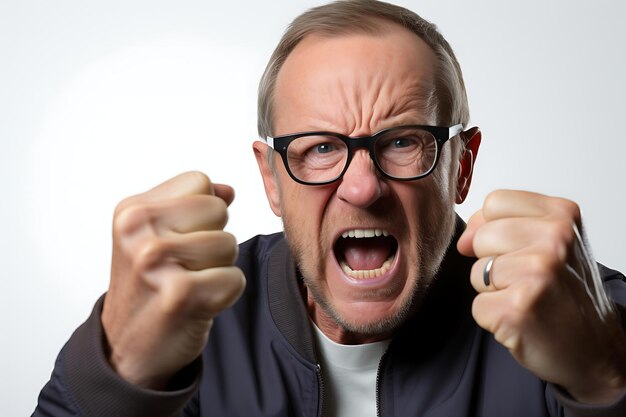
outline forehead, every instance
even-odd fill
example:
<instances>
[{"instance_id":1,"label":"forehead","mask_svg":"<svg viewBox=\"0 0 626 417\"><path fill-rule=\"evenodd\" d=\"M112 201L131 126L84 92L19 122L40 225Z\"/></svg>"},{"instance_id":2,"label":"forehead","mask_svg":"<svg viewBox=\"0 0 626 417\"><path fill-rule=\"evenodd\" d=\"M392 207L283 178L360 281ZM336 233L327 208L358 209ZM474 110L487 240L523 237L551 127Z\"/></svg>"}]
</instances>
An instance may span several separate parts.
<instances>
[{"instance_id":1,"label":"forehead","mask_svg":"<svg viewBox=\"0 0 626 417\"><path fill-rule=\"evenodd\" d=\"M390 24L388 29L376 34L357 33L334 35L311 34L306 37L296 46L285 62L278 75L274 99L274 126L276 135L308 130L333 130L348 134L359 133L371 133L382 128L403 123L429 124L433 118L430 111L433 98L435 57L430 47L415 34L395 24Z\"/></svg>"}]
</instances>

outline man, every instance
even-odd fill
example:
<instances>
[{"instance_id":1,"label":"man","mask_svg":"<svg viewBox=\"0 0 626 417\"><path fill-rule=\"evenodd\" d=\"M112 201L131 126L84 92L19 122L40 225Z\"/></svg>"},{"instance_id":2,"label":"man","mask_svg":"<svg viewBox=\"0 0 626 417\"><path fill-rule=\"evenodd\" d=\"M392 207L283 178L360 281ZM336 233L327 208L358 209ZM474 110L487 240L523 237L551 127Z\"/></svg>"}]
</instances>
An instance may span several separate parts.
<instances>
[{"instance_id":1,"label":"man","mask_svg":"<svg viewBox=\"0 0 626 417\"><path fill-rule=\"evenodd\" d=\"M340 416L353 415L503 416L622 415L626 412L626 337L618 312L626 303L624 275L601 267L604 283L614 301L609 301L584 242L578 207L570 201L519 191L494 191L466 226L454 215L454 203L462 203L469 189L481 139L479 128L467 128L469 115L461 71L449 45L429 23L402 8L370 0L340 2L314 9L296 19L279 44L260 83L259 132L268 142L255 142L254 149L270 206L284 220L285 234L257 237L237 247L233 237L223 231L233 191L229 186L213 184L201 173L186 173L120 203L115 213L110 289L61 352L51 380L43 390L35 415L251 416L256 415Z\"/></svg>"}]
</instances>

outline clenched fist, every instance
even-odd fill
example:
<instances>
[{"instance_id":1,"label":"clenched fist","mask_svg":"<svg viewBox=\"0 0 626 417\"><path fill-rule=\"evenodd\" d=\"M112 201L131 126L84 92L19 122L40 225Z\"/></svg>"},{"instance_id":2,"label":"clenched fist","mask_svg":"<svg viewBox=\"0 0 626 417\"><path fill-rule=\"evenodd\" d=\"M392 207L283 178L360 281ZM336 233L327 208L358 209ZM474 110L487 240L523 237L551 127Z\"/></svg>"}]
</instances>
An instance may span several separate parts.
<instances>
[{"instance_id":1,"label":"clenched fist","mask_svg":"<svg viewBox=\"0 0 626 417\"><path fill-rule=\"evenodd\" d=\"M471 272L472 285L479 293L473 304L473 316L480 326L494 334L495 338L510 351L517 361L542 379L561 386L579 401L593 403L610 402L619 396L626 386L626 336L615 313L609 304L601 284L591 279L595 266L585 248L579 232L581 227L580 211L576 204L567 200L521 191L500 190L490 194L481 209L471 219L457 246L461 253L479 258Z\"/></svg>"},{"instance_id":2,"label":"clenched fist","mask_svg":"<svg viewBox=\"0 0 626 417\"><path fill-rule=\"evenodd\" d=\"M245 287L245 279L241 270L233 265L237 256L237 244L234 237L223 230L227 220L227 207L235 196L232 188L224 185L212 184L206 175L196 172L190 172L178 176L144 193L124 199L116 208L113 226L113 243L110 287L104 301L102 322L109 346L109 361L118 374L133 384L149 388L163 388L174 374L198 357L207 341L213 318L236 301Z\"/></svg>"}]
</instances>

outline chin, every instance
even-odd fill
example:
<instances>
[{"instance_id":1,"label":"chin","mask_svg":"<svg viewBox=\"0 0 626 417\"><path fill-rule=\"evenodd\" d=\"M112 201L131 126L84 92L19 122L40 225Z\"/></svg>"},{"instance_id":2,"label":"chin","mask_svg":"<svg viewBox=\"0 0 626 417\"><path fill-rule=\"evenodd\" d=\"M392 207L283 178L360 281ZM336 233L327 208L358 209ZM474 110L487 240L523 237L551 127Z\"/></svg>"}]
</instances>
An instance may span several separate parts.
<instances>
[{"instance_id":1,"label":"chin","mask_svg":"<svg viewBox=\"0 0 626 417\"><path fill-rule=\"evenodd\" d=\"M344 333L378 338L377 336L387 337L395 332L418 309L428 284L429 279L423 276L418 264L410 266L397 264L401 255L397 255L396 260L387 275L369 280L355 280L344 272L336 259L331 257L334 262L328 262L325 271L320 274L312 274L301 261L297 263L310 297L316 306L317 315L321 314L342 329ZM417 259L417 257L405 257L404 262L408 259ZM315 279L319 276L324 276L323 280Z\"/></svg>"},{"instance_id":2,"label":"chin","mask_svg":"<svg viewBox=\"0 0 626 417\"><path fill-rule=\"evenodd\" d=\"M363 305L355 307L351 306L349 310L341 313L335 311L332 306L325 310L333 314L331 317L341 326L344 331L361 335L368 336L388 335L392 334L408 319L413 315L423 297L418 296L419 292L415 292L411 298L390 309L384 306L377 306L375 302L363 303Z\"/></svg>"}]
</instances>

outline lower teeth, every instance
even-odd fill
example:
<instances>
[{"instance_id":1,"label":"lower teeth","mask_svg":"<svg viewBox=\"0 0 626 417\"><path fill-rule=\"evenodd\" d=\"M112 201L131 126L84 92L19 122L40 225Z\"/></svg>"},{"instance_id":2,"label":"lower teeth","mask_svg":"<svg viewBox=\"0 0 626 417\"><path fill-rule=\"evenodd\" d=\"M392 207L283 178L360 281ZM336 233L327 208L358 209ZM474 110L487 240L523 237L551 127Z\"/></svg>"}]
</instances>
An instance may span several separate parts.
<instances>
[{"instance_id":1,"label":"lower teeth","mask_svg":"<svg viewBox=\"0 0 626 417\"><path fill-rule=\"evenodd\" d=\"M345 273L349 276L353 278L360 279L367 279L376 278L381 276L385 274L389 269L393 260L393 256L385 261L380 268L369 270L352 270L349 266L345 261L341 261L340 265Z\"/></svg>"}]
</instances>

